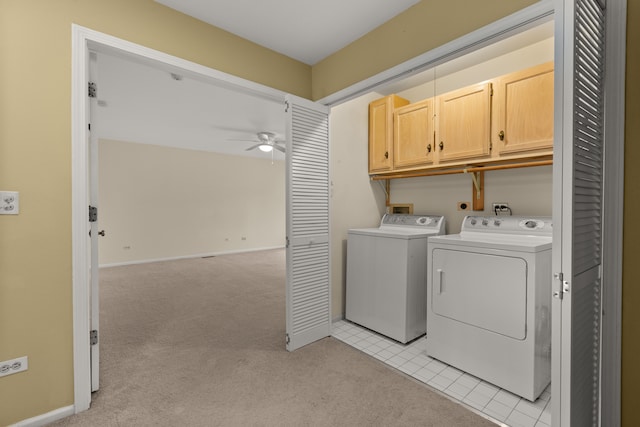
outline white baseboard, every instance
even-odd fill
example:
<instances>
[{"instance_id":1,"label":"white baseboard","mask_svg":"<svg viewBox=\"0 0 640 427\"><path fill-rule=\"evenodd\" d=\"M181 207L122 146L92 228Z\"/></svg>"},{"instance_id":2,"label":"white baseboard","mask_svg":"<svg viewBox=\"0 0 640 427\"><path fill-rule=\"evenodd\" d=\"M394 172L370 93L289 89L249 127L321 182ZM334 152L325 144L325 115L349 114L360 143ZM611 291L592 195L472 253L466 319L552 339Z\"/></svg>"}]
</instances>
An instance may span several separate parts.
<instances>
[{"instance_id":1,"label":"white baseboard","mask_svg":"<svg viewBox=\"0 0 640 427\"><path fill-rule=\"evenodd\" d=\"M64 407L27 419L21 421L11 425L10 427L38 427L47 425L61 419L75 414L74 405Z\"/></svg>"},{"instance_id":2,"label":"white baseboard","mask_svg":"<svg viewBox=\"0 0 640 427\"><path fill-rule=\"evenodd\" d=\"M130 265L152 263L157 262L178 260L185 259L192 259L197 258L218 256L242 253L246 253L270 250L279 249L284 249L284 246L275 246L273 247L268 247L236 250L215 252L209 253L188 255L163 258L128 261L124 262L103 264L99 265L100 268L104 268Z\"/></svg>"}]
</instances>

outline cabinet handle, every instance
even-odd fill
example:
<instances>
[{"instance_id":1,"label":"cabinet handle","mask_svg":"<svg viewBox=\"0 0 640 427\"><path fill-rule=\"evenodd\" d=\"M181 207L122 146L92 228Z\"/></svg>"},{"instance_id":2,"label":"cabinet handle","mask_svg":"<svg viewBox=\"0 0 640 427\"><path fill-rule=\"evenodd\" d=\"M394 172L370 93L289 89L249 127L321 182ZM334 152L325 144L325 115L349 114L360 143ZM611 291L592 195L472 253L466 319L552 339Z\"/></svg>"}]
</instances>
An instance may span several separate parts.
<instances>
[{"instance_id":1,"label":"cabinet handle","mask_svg":"<svg viewBox=\"0 0 640 427\"><path fill-rule=\"evenodd\" d=\"M442 140L439 144L440 151L441 150L443 150L444 146L444 144Z\"/></svg>"},{"instance_id":2,"label":"cabinet handle","mask_svg":"<svg viewBox=\"0 0 640 427\"><path fill-rule=\"evenodd\" d=\"M388 159L389 158L389 154L387 150L384 155L385 159Z\"/></svg>"},{"instance_id":3,"label":"cabinet handle","mask_svg":"<svg viewBox=\"0 0 640 427\"><path fill-rule=\"evenodd\" d=\"M503 130L501 130L498 135L500 140L503 141L504 141L505 134Z\"/></svg>"},{"instance_id":4,"label":"cabinet handle","mask_svg":"<svg viewBox=\"0 0 640 427\"><path fill-rule=\"evenodd\" d=\"M430 153L432 148L430 143L429 145L428 143L427 149L427 153Z\"/></svg>"}]
</instances>

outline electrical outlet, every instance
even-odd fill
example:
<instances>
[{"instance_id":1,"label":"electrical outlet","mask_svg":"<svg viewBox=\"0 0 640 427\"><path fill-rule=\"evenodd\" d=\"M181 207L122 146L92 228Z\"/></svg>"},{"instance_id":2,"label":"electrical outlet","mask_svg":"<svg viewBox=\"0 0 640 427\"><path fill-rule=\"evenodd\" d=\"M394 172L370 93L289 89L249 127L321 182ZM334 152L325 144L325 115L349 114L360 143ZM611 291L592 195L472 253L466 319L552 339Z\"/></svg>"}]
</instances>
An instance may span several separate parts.
<instances>
[{"instance_id":1,"label":"electrical outlet","mask_svg":"<svg viewBox=\"0 0 640 427\"><path fill-rule=\"evenodd\" d=\"M492 205L493 212L497 214L503 212L511 212L508 203L503 202L497 203L493 202Z\"/></svg>"},{"instance_id":2,"label":"electrical outlet","mask_svg":"<svg viewBox=\"0 0 640 427\"><path fill-rule=\"evenodd\" d=\"M11 191L0 191L0 215L17 215L19 212L19 193Z\"/></svg>"},{"instance_id":3,"label":"electrical outlet","mask_svg":"<svg viewBox=\"0 0 640 427\"><path fill-rule=\"evenodd\" d=\"M14 359L0 362L0 377L1 377L25 371L28 369L28 356L24 356Z\"/></svg>"},{"instance_id":4,"label":"electrical outlet","mask_svg":"<svg viewBox=\"0 0 640 427\"><path fill-rule=\"evenodd\" d=\"M471 205L470 202L458 202L457 205L457 209L460 211L466 211L470 210Z\"/></svg>"}]
</instances>

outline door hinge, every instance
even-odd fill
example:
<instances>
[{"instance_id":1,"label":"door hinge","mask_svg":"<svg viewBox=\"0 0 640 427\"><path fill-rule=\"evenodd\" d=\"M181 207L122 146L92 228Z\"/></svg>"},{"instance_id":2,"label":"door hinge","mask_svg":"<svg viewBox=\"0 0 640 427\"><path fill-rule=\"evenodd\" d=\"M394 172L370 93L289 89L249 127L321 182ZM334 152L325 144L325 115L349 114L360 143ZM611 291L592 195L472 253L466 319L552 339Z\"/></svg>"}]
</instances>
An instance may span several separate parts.
<instances>
[{"instance_id":1,"label":"door hinge","mask_svg":"<svg viewBox=\"0 0 640 427\"><path fill-rule=\"evenodd\" d=\"M289 101L285 101L285 112L286 114L289 110L290 105Z\"/></svg>"},{"instance_id":2,"label":"door hinge","mask_svg":"<svg viewBox=\"0 0 640 427\"><path fill-rule=\"evenodd\" d=\"M98 331L96 330L91 330L90 333L90 345L94 345L98 344Z\"/></svg>"},{"instance_id":3,"label":"door hinge","mask_svg":"<svg viewBox=\"0 0 640 427\"><path fill-rule=\"evenodd\" d=\"M569 282L564 280L564 275L561 271L560 273L555 273L554 276L555 281L554 282L554 287L553 297L562 300L565 293L567 293L570 291Z\"/></svg>"},{"instance_id":4,"label":"door hinge","mask_svg":"<svg viewBox=\"0 0 640 427\"><path fill-rule=\"evenodd\" d=\"M91 206L89 206L89 222L96 222L98 218L98 211L97 207Z\"/></svg>"},{"instance_id":5,"label":"door hinge","mask_svg":"<svg viewBox=\"0 0 640 427\"><path fill-rule=\"evenodd\" d=\"M289 248L290 244L290 241L288 236L286 236L286 248Z\"/></svg>"},{"instance_id":6,"label":"door hinge","mask_svg":"<svg viewBox=\"0 0 640 427\"><path fill-rule=\"evenodd\" d=\"M94 82L88 82L88 96L91 98L96 98L97 96L97 84Z\"/></svg>"},{"instance_id":7,"label":"door hinge","mask_svg":"<svg viewBox=\"0 0 640 427\"><path fill-rule=\"evenodd\" d=\"M289 344L290 342L290 337L288 333L286 335L286 344Z\"/></svg>"}]
</instances>

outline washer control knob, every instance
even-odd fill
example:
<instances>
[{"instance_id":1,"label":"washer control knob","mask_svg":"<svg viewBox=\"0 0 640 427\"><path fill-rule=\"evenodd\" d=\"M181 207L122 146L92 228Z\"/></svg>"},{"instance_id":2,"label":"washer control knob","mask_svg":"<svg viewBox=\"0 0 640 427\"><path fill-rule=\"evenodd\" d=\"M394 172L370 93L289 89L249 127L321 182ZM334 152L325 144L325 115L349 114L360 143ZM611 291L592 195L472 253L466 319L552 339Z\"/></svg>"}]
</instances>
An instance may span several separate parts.
<instances>
[{"instance_id":1,"label":"washer control knob","mask_svg":"<svg viewBox=\"0 0 640 427\"><path fill-rule=\"evenodd\" d=\"M470 220L470 224L474 226L476 225L477 221L475 218L473 218Z\"/></svg>"},{"instance_id":2,"label":"washer control knob","mask_svg":"<svg viewBox=\"0 0 640 427\"><path fill-rule=\"evenodd\" d=\"M482 225L484 226L488 226L489 223L488 218L487 220L486 218L482 220Z\"/></svg>"},{"instance_id":3,"label":"washer control knob","mask_svg":"<svg viewBox=\"0 0 640 427\"><path fill-rule=\"evenodd\" d=\"M532 229L537 227L537 222L533 220L529 220L524 223L525 227Z\"/></svg>"},{"instance_id":4,"label":"washer control knob","mask_svg":"<svg viewBox=\"0 0 640 427\"><path fill-rule=\"evenodd\" d=\"M420 225L427 225L431 223L431 218L427 217L421 217L417 219L417 224Z\"/></svg>"},{"instance_id":5,"label":"washer control knob","mask_svg":"<svg viewBox=\"0 0 640 427\"><path fill-rule=\"evenodd\" d=\"M501 225L501 221L499 220L494 220L494 224L495 226L499 226Z\"/></svg>"}]
</instances>

